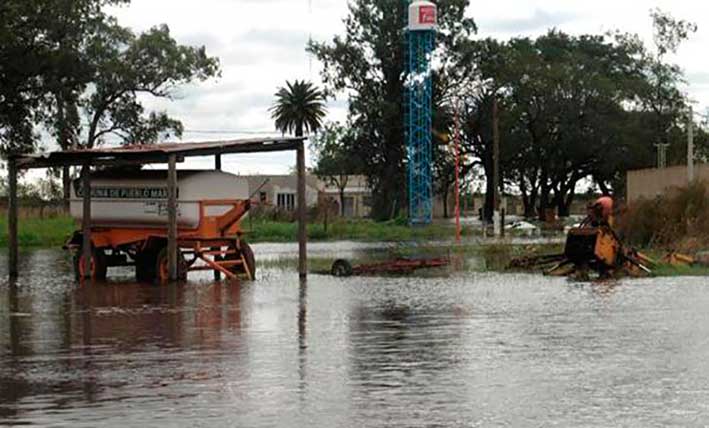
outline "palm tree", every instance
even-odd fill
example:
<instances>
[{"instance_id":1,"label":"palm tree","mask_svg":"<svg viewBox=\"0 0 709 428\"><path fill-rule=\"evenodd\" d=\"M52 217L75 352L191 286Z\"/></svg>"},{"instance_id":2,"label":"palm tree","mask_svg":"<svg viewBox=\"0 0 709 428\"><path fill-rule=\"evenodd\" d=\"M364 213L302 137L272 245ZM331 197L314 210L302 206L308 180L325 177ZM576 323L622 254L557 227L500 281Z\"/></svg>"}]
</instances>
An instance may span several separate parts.
<instances>
[{"instance_id":1,"label":"palm tree","mask_svg":"<svg viewBox=\"0 0 709 428\"><path fill-rule=\"evenodd\" d=\"M305 132L315 132L322 126L322 122L326 114L325 95L321 90L309 82L295 80L292 84L286 80L286 87L280 87L275 94L276 100L274 104L269 110L278 130L284 133L294 132L296 137L302 137Z\"/></svg>"}]
</instances>

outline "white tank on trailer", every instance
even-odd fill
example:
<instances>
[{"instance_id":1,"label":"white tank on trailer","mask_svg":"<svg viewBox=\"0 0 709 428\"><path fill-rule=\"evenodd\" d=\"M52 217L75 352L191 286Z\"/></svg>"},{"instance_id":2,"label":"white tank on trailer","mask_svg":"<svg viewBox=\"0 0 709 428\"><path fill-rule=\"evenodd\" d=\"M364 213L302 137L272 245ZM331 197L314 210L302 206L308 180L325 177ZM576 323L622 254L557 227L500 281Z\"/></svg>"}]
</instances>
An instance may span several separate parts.
<instances>
[{"instance_id":1,"label":"white tank on trailer","mask_svg":"<svg viewBox=\"0 0 709 428\"><path fill-rule=\"evenodd\" d=\"M408 30L413 31L426 31L435 30L437 26L437 6L433 3L429 1L419 0L414 0L409 6L409 15Z\"/></svg>"},{"instance_id":2,"label":"white tank on trailer","mask_svg":"<svg viewBox=\"0 0 709 428\"><path fill-rule=\"evenodd\" d=\"M167 222L167 170L140 170L136 171L114 170L94 171L91 176L91 211L92 225L110 227L164 227ZM249 188L247 180L236 175L220 171L208 170L177 170L178 227L192 229L197 228L201 220L200 201L245 200L249 198ZM71 191L70 211L73 218L82 221L83 209L81 179L74 181ZM212 216L222 215L234 206L233 205L209 205L205 210L205 215Z\"/></svg>"}]
</instances>

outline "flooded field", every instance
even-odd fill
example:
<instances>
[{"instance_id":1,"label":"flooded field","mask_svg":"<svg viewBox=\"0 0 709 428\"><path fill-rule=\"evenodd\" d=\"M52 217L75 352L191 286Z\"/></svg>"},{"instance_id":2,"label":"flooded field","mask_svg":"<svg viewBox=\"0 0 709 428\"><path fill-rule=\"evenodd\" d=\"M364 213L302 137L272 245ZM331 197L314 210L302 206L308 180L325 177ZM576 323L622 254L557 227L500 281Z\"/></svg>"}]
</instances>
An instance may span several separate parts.
<instances>
[{"instance_id":1,"label":"flooded field","mask_svg":"<svg viewBox=\"0 0 709 428\"><path fill-rule=\"evenodd\" d=\"M239 286L211 282L209 273L178 286L156 286L133 283L131 270L110 270L111 282L77 287L66 254L48 249L22 253L21 277L15 284L6 282L5 255L0 256L0 425L122 426L364 427L471 426L707 426L709 417L709 282L704 278L662 278L603 283L579 283L533 275L485 273L452 269L411 277L354 277L342 279L313 274L302 284L291 267L296 246L263 244L253 246L261 265L257 281ZM312 244L311 256L325 260L336 257L355 258L389 249L365 244Z\"/></svg>"}]
</instances>

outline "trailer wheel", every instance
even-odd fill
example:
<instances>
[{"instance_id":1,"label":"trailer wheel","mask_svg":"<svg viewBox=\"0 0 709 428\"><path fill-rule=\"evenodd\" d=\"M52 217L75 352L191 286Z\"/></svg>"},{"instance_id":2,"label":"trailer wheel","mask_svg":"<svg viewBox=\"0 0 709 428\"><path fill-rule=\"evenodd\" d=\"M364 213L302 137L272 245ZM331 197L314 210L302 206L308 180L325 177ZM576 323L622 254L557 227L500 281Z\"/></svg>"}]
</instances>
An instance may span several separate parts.
<instances>
[{"instance_id":1,"label":"trailer wheel","mask_svg":"<svg viewBox=\"0 0 709 428\"><path fill-rule=\"evenodd\" d=\"M152 252L144 252L137 254L134 260L135 262L135 270L136 280L139 282L146 282L151 283L155 281L157 273L156 274L157 253L150 251Z\"/></svg>"},{"instance_id":2,"label":"trailer wheel","mask_svg":"<svg viewBox=\"0 0 709 428\"><path fill-rule=\"evenodd\" d=\"M331 268L331 275L338 277L347 277L353 275L353 269L351 264L347 260L343 259L337 259L333 264Z\"/></svg>"},{"instance_id":3,"label":"trailer wheel","mask_svg":"<svg viewBox=\"0 0 709 428\"><path fill-rule=\"evenodd\" d=\"M86 275L83 260L84 259L83 250L79 248L73 259L75 278L78 281L88 277L95 280L105 280L107 276L107 259L103 249L92 248L90 264L90 271L89 275Z\"/></svg>"},{"instance_id":4,"label":"trailer wheel","mask_svg":"<svg viewBox=\"0 0 709 428\"><path fill-rule=\"evenodd\" d=\"M242 253L248 267L250 276L252 280L256 278L256 270L255 257L252 249L248 243L241 242L241 253L237 252L239 251L232 247L228 250L236 252L228 254L224 257L224 260L240 260ZM230 271L237 274L246 274L246 268L242 265L236 265L229 269Z\"/></svg>"},{"instance_id":5,"label":"trailer wheel","mask_svg":"<svg viewBox=\"0 0 709 428\"><path fill-rule=\"evenodd\" d=\"M165 283L169 281L167 246L158 253L155 270L156 272L156 279L161 283ZM177 263L177 279L184 282L187 278L188 264L182 252L178 248Z\"/></svg>"},{"instance_id":6,"label":"trailer wheel","mask_svg":"<svg viewBox=\"0 0 709 428\"><path fill-rule=\"evenodd\" d=\"M249 270L250 278L255 281L256 276L256 272L255 257L252 249L248 243L242 242L241 245L241 252L247 264ZM244 266L240 266L239 269L245 273L246 271Z\"/></svg>"}]
</instances>

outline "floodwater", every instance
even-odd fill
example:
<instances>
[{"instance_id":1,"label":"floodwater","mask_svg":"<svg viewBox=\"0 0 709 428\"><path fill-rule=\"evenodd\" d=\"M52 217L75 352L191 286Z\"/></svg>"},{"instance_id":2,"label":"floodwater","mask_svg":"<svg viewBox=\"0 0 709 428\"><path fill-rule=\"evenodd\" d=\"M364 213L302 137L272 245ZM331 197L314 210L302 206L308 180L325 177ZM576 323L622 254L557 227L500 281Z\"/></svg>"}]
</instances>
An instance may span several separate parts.
<instances>
[{"instance_id":1,"label":"floodwater","mask_svg":"<svg viewBox=\"0 0 709 428\"><path fill-rule=\"evenodd\" d=\"M22 254L22 276L15 284L6 283L4 255L0 262L0 425L73 426L335 427L502 426L709 426L709 282L702 278L643 279L608 283L578 283L532 275L448 271L424 277L354 277L341 279L315 274L302 284L290 268L274 262L260 268L258 281L236 285L210 282L208 274L178 286L155 286L131 283L130 270L110 271L112 282L77 287L65 256L61 251L39 250ZM368 245L330 244L311 247L314 254L349 257L372 250ZM257 257L272 261L294 257L294 245L254 245Z\"/></svg>"}]
</instances>

